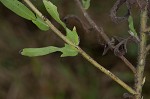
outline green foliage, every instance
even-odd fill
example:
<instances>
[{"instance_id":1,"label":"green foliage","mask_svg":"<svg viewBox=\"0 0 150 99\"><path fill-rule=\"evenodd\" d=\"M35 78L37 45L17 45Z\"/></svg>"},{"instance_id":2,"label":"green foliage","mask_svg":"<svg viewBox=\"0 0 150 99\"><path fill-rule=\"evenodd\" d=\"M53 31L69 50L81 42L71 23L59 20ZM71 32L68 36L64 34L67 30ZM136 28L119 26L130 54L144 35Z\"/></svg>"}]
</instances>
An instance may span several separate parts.
<instances>
[{"instance_id":1,"label":"green foliage","mask_svg":"<svg viewBox=\"0 0 150 99\"><path fill-rule=\"evenodd\" d=\"M70 29L66 28L67 36L66 37L76 45L79 45L79 39L78 35L76 31L76 30L75 26L72 31Z\"/></svg>"},{"instance_id":2,"label":"green foliage","mask_svg":"<svg viewBox=\"0 0 150 99\"><path fill-rule=\"evenodd\" d=\"M0 0L6 7L18 15L28 20L35 20L36 18L33 12L29 10L26 6L17 0Z\"/></svg>"},{"instance_id":3,"label":"green foliage","mask_svg":"<svg viewBox=\"0 0 150 99\"><path fill-rule=\"evenodd\" d=\"M44 31L45 31L49 30L49 26L38 16L37 16L36 20L32 20L33 23L40 29Z\"/></svg>"},{"instance_id":4,"label":"green foliage","mask_svg":"<svg viewBox=\"0 0 150 99\"><path fill-rule=\"evenodd\" d=\"M38 16L36 17L34 13L23 4L17 0L0 0L6 7L18 15L28 20L30 20L40 29L45 31L49 30L49 28L47 24L40 18Z\"/></svg>"},{"instance_id":5,"label":"green foliage","mask_svg":"<svg viewBox=\"0 0 150 99\"><path fill-rule=\"evenodd\" d=\"M76 49L70 45L66 44L65 45L65 46L61 48L56 47L52 46L45 47L41 48L26 48L22 50L21 54L25 56L33 57L37 56L41 56L45 55L59 51L63 53L62 54L61 57L72 56L76 56L78 53L77 49Z\"/></svg>"},{"instance_id":6,"label":"green foliage","mask_svg":"<svg viewBox=\"0 0 150 99\"><path fill-rule=\"evenodd\" d=\"M61 48L60 50L63 54L62 53L61 57L72 56L76 56L78 53L77 49L70 45L66 44L65 43L65 47Z\"/></svg>"},{"instance_id":7,"label":"green foliage","mask_svg":"<svg viewBox=\"0 0 150 99\"><path fill-rule=\"evenodd\" d=\"M87 10L90 6L90 0L82 0L82 2L84 9L86 9Z\"/></svg>"},{"instance_id":8,"label":"green foliage","mask_svg":"<svg viewBox=\"0 0 150 99\"><path fill-rule=\"evenodd\" d=\"M133 20L132 16L130 15L128 19L129 27L130 30L129 31L130 35L133 36L138 40L139 40L137 33L134 27Z\"/></svg>"},{"instance_id":9,"label":"green foliage","mask_svg":"<svg viewBox=\"0 0 150 99\"><path fill-rule=\"evenodd\" d=\"M75 26L72 31L66 27L65 23L61 21L61 20L59 16L59 12L58 14L57 8L54 4L47 0L43 0L43 2L45 6L45 7L50 15L60 24L65 28L67 34L66 38L67 36L67 40L68 38L71 42L72 40L72 43L76 44L74 45L79 45L79 39L78 35L76 31L76 30Z\"/></svg>"},{"instance_id":10,"label":"green foliage","mask_svg":"<svg viewBox=\"0 0 150 99\"><path fill-rule=\"evenodd\" d=\"M45 31L49 30L49 26L38 16L34 16L36 15L23 4L17 0L0 0L5 6L20 16L26 19L30 20L40 29L44 31ZM57 51L63 52L62 53L61 57L72 56L76 56L78 53L77 49L70 45L66 44L65 45L65 46L61 48L56 47L52 46L45 47L41 48L26 48L22 50L21 54L25 56L33 57L37 56L41 56L56 52ZM64 23L60 20L59 14L57 10L57 7L49 1L47 0L43 0L43 2L45 6L45 7L50 15L59 23L65 28L67 34L66 37L68 39L73 43L76 45L79 45L79 39L75 26L74 29L72 31L68 29Z\"/></svg>"},{"instance_id":11,"label":"green foliage","mask_svg":"<svg viewBox=\"0 0 150 99\"><path fill-rule=\"evenodd\" d=\"M54 52L58 51L60 50L56 47L50 46L46 47L40 48L24 48L21 53L22 55L31 57L40 56L46 55Z\"/></svg>"},{"instance_id":12,"label":"green foliage","mask_svg":"<svg viewBox=\"0 0 150 99\"><path fill-rule=\"evenodd\" d=\"M57 8L54 4L47 0L43 0L43 2L45 6L46 9L51 16L59 23L65 28L66 28L66 26L61 20L59 16L59 14L57 10Z\"/></svg>"}]
</instances>

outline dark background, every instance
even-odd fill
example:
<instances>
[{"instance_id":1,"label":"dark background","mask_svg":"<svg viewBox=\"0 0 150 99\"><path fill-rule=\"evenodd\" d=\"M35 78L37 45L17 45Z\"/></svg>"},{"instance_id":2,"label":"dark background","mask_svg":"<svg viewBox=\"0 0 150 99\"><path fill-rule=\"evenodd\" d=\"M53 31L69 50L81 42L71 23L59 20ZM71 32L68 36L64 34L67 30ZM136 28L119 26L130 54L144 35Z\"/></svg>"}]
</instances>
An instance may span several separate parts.
<instances>
[{"instance_id":1,"label":"dark background","mask_svg":"<svg viewBox=\"0 0 150 99\"><path fill-rule=\"evenodd\" d=\"M24 48L31 47L42 47L52 45L59 46L63 46L64 42L56 35L50 30L46 32L40 31L33 23L18 16L9 10L0 3L0 99L122 99L123 94L127 92L127 91L88 62L80 55L74 57L70 57L60 58L61 53L57 52L52 54L40 57L31 58L20 55L20 51ZM134 82L133 74L129 68L117 57L115 56L113 52L109 51L106 55L102 56L103 51L104 47L104 42L98 35L95 31L91 31L85 34L85 31L80 23L69 18L68 23L68 27L76 26L80 37L80 47L82 48L99 63L103 66L111 71L121 79L127 83L128 85L133 86ZM110 10L116 0L91 0L91 6L88 12L92 18L98 25L103 27L105 32L111 37L115 36L125 38L129 36L128 31L128 26L127 22L116 24L111 21L110 14ZM58 10L62 19L68 15L77 15L82 21L85 24L83 25L89 27L81 12L74 1L75 0L51 0L58 8ZM129 43L127 47L128 49L126 56L132 64L136 66L137 60L137 50L138 48L135 43ZM144 86L143 91L144 99L150 99L149 93L150 84L149 61L149 57L147 57L146 69L145 70L146 82ZM41 0L32 0L35 5L51 20L53 24L57 27L64 33L64 31L60 25L53 20L46 12L42 3ZM139 12L135 4L132 10L134 16L135 24L137 31L139 31ZM123 16L126 11L126 7L123 5L118 14Z\"/></svg>"}]
</instances>

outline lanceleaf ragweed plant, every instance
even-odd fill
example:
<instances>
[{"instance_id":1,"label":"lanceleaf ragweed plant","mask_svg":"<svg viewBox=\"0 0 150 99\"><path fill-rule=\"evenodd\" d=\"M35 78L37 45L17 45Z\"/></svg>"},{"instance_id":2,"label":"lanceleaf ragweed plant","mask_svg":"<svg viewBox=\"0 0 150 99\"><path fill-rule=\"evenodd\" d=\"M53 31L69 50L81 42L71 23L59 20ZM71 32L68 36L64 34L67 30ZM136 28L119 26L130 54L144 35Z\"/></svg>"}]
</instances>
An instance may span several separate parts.
<instances>
[{"instance_id":1,"label":"lanceleaf ragweed plant","mask_svg":"<svg viewBox=\"0 0 150 99\"><path fill-rule=\"evenodd\" d=\"M104 50L104 54L106 53L108 49L112 50L116 56L123 60L124 63L131 69L135 76L135 83L134 88L133 88L129 86L108 70L98 63L79 47L79 39L78 34L75 27L71 30L67 27L65 23L61 20L56 6L49 0L42 0L45 7L48 12L52 17L55 21L56 21L65 29L66 33L66 36L62 33L52 24L50 20L45 17L29 0L23 0L26 4L25 6L21 1L17 0L0 0L2 4L6 6L9 9L21 17L33 22L38 28L44 31L49 31L47 30L52 29L56 35L57 35L62 39L63 39L65 43L63 48L62 46L62 48L54 46L50 46L39 48L24 48L21 52L22 55L31 57L47 55L48 54L53 53L57 51L62 53L61 57L74 56L78 56L76 55L80 54L88 61L96 67L101 71L118 83L120 85L129 92L128 94L124 94L124 98L143 99L142 92L142 88L144 84L145 80L145 77L143 76L145 64L145 60L148 50L149 52L150 46L146 44L147 35L146 33L150 31L150 30L147 25L148 14L147 16L149 4L148 0L117 0L115 4L113 6L111 10L111 17L114 21L118 23L121 21L128 21L129 30L128 32L131 36L126 39L122 41L120 41L116 46L114 42L115 41L110 40L108 36L104 32L102 27L98 27L96 24L90 17L86 11L90 6L90 0L81 0L83 1L75 0L75 1L82 12L86 19L92 27L93 28L102 36L108 47ZM133 66L124 56L125 53L127 49L126 50L126 45L128 40L132 40L136 42L137 42L138 46L139 46L138 61L137 67ZM141 10L140 21L140 31L138 34L134 26L134 24L132 16L131 9L133 4L137 4L139 7L140 12ZM117 11L121 5L122 5L125 3L128 9L128 14L122 17L117 17ZM119 50L121 46L125 46L124 47L123 51Z\"/></svg>"}]
</instances>

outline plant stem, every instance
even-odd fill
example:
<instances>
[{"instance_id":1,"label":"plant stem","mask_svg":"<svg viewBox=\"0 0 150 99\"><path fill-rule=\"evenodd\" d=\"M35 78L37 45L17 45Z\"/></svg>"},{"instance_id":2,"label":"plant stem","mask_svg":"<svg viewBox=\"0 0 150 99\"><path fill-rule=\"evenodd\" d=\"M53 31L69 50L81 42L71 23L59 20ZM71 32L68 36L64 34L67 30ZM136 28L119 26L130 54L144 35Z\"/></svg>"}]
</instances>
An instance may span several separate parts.
<instances>
[{"instance_id":1,"label":"plant stem","mask_svg":"<svg viewBox=\"0 0 150 99\"><path fill-rule=\"evenodd\" d=\"M75 1L79 7L83 14L86 19L93 28L98 32L108 45L111 49L112 50L116 47L111 44L110 43L110 39L109 38L103 30L103 28L102 27L98 27L96 24L91 18L83 7L80 1L79 0L75 0ZM127 60L123 55L119 55L121 56L117 56L132 70L132 71L135 75L136 71L135 67L128 61L130 60Z\"/></svg>"},{"instance_id":2,"label":"plant stem","mask_svg":"<svg viewBox=\"0 0 150 99\"><path fill-rule=\"evenodd\" d=\"M104 73L115 81L119 84L124 88L130 92L132 94L136 94L135 90L134 90L129 86L126 84L116 76L108 70L104 68L104 67L99 64L87 54L78 46L77 46L67 39L66 36L63 35L50 21L46 18L45 18L41 12L28 0L24 0L24 3L25 1L27 5L40 17L44 20L47 24L54 32L55 33L62 39L67 43L70 45L71 45L77 49L80 54L92 64Z\"/></svg>"},{"instance_id":3,"label":"plant stem","mask_svg":"<svg viewBox=\"0 0 150 99\"><path fill-rule=\"evenodd\" d=\"M135 96L135 99L142 99L142 88L144 84L143 79L144 81L144 79L143 75L146 61L145 58L146 60L146 54L147 54L146 50L146 46L147 36L145 32L144 32L146 28L147 22L147 5L144 10L141 10L140 22L141 24L140 37L139 52L138 62L137 69L137 73L135 75L135 89L137 93Z\"/></svg>"}]
</instances>

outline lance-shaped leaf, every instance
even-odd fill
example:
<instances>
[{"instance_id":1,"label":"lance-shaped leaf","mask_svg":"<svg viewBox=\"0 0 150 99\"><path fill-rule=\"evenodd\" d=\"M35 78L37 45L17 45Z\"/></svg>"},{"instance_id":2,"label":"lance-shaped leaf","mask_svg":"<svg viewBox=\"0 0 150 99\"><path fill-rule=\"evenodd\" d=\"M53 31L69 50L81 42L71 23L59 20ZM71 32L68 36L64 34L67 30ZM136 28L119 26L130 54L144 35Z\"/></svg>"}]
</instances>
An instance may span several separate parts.
<instances>
[{"instance_id":1,"label":"lance-shaped leaf","mask_svg":"<svg viewBox=\"0 0 150 99\"><path fill-rule=\"evenodd\" d=\"M22 55L30 57L41 56L45 55L59 51L63 53L62 54L61 57L74 56L76 56L78 53L77 49L70 45L66 44L65 45L65 46L61 48L56 47L52 46L45 47L39 48L24 48L21 52Z\"/></svg>"},{"instance_id":2,"label":"lance-shaped leaf","mask_svg":"<svg viewBox=\"0 0 150 99\"><path fill-rule=\"evenodd\" d=\"M134 27L133 19L131 15L130 15L128 19L129 27L130 31L129 29L129 34L134 37L139 41L139 38L136 31Z\"/></svg>"},{"instance_id":3,"label":"lance-shaped leaf","mask_svg":"<svg viewBox=\"0 0 150 99\"><path fill-rule=\"evenodd\" d=\"M26 19L31 20L35 20L36 18L33 12L30 10L23 4L17 0L0 0L6 7L18 15Z\"/></svg>"},{"instance_id":4,"label":"lance-shaped leaf","mask_svg":"<svg viewBox=\"0 0 150 99\"><path fill-rule=\"evenodd\" d=\"M90 6L90 0L82 0L83 8L87 10Z\"/></svg>"},{"instance_id":5,"label":"lance-shaped leaf","mask_svg":"<svg viewBox=\"0 0 150 99\"><path fill-rule=\"evenodd\" d=\"M24 48L21 52L22 55L31 57L40 56L46 55L54 52L59 51L59 48L52 46L47 46L49 47L37 48Z\"/></svg>"},{"instance_id":6,"label":"lance-shaped leaf","mask_svg":"<svg viewBox=\"0 0 150 99\"><path fill-rule=\"evenodd\" d=\"M72 43L76 44L74 45L79 45L79 39L78 35L76 31L76 30L75 26L72 31L70 29L66 28L67 35L66 36L71 42L72 40Z\"/></svg>"},{"instance_id":7,"label":"lance-shaped leaf","mask_svg":"<svg viewBox=\"0 0 150 99\"><path fill-rule=\"evenodd\" d=\"M54 4L47 0L43 0L43 2L45 6L46 9L51 16L60 24L65 28L66 28L66 24L65 26L64 22L62 22L59 16L59 14L57 10L57 8Z\"/></svg>"},{"instance_id":8,"label":"lance-shaped leaf","mask_svg":"<svg viewBox=\"0 0 150 99\"><path fill-rule=\"evenodd\" d=\"M132 16L129 16L128 20L129 24L129 29L135 34L133 35L137 35L137 32L136 32L134 27L133 20Z\"/></svg>"},{"instance_id":9,"label":"lance-shaped leaf","mask_svg":"<svg viewBox=\"0 0 150 99\"><path fill-rule=\"evenodd\" d=\"M45 31L49 30L49 26L38 16L37 16L36 20L32 20L33 23L40 29L44 31Z\"/></svg>"}]
</instances>

